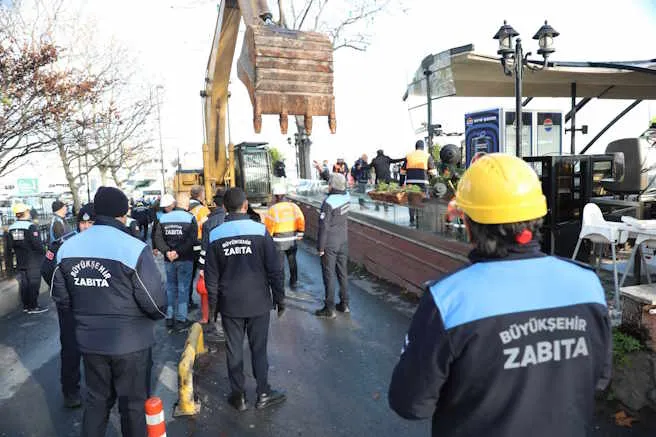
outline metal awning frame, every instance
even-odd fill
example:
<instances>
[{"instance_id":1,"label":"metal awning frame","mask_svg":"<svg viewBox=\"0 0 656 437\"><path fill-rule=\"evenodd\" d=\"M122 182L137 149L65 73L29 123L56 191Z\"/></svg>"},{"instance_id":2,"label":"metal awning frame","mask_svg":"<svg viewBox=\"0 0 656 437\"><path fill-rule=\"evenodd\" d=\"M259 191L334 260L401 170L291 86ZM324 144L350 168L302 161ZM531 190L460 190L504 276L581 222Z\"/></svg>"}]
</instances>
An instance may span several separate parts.
<instances>
[{"instance_id":1,"label":"metal awning frame","mask_svg":"<svg viewBox=\"0 0 656 437\"><path fill-rule=\"evenodd\" d=\"M427 78L436 75L440 69L445 67L452 57L469 53L474 54L474 45L470 44L464 46L453 48L435 55L428 55L422 61L420 69L416 73L414 81L409 84L403 97L404 102L409 96L411 88L416 87L426 82L427 99L426 103L414 106L408 109L413 110L429 105L432 101L447 97L458 97L453 84L453 94L433 97L429 90L434 87L428 84ZM612 62L571 62L551 61L546 64L547 68L560 67L572 69L603 69L635 72L654 76L654 84L656 88L656 59L642 61ZM582 110L592 99L601 99L616 87L614 85L610 85L597 95L582 97L577 103L577 82L573 80L570 84L570 92L571 106L570 110L565 116L565 122L570 122L570 126L567 130L571 132L571 154L576 154L576 134L577 130L576 123L576 114ZM638 105L644 99L633 99L633 102L620 112L601 129L595 136L578 154L583 154L607 131L616 123ZM529 96L523 101L522 106L526 106L535 96ZM542 61L527 60L529 64L542 65ZM501 63L501 58L485 57L491 60L495 59ZM495 97L487 95L481 95L478 97ZM453 76L446 79L453 81Z\"/></svg>"}]
</instances>

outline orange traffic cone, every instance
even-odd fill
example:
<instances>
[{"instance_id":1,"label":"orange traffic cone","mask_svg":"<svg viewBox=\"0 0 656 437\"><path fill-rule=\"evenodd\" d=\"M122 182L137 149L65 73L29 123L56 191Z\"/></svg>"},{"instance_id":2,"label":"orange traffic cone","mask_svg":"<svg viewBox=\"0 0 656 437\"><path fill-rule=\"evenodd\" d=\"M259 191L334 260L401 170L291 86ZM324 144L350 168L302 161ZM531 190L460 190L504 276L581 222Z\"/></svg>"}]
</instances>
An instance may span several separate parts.
<instances>
[{"instance_id":1,"label":"orange traffic cone","mask_svg":"<svg viewBox=\"0 0 656 437\"><path fill-rule=\"evenodd\" d=\"M147 430L147 437L166 437L166 431L165 420L163 410L163 403L159 397L150 397L145 403L145 407Z\"/></svg>"},{"instance_id":2,"label":"orange traffic cone","mask_svg":"<svg viewBox=\"0 0 656 437\"><path fill-rule=\"evenodd\" d=\"M197 291L201 298L201 308L202 318L201 323L205 324L209 322L209 307L207 290L205 285L204 276L200 276L197 282L197 286L196 287Z\"/></svg>"}]
</instances>

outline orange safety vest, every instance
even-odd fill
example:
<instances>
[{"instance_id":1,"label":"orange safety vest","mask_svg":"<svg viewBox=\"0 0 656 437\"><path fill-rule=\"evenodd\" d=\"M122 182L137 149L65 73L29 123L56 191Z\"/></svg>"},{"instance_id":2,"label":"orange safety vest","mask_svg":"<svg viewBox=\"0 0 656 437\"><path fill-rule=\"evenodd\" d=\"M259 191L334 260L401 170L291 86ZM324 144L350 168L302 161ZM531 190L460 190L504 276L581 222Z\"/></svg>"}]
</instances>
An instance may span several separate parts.
<instances>
[{"instance_id":1,"label":"orange safety vest","mask_svg":"<svg viewBox=\"0 0 656 437\"><path fill-rule=\"evenodd\" d=\"M192 208L189 212L195 217L198 227L198 239L200 240L202 237L202 226L208 218L210 211L207 207L202 204L198 204Z\"/></svg>"},{"instance_id":2,"label":"orange safety vest","mask_svg":"<svg viewBox=\"0 0 656 437\"><path fill-rule=\"evenodd\" d=\"M406 166L406 170L415 169L424 170L424 171L428 170L428 160L430 155L426 152L422 150L415 150L407 155L406 158L407 163Z\"/></svg>"},{"instance_id":3,"label":"orange safety vest","mask_svg":"<svg viewBox=\"0 0 656 437\"><path fill-rule=\"evenodd\" d=\"M422 150L416 150L406 155L406 160L405 167L400 173L406 175L406 184L426 185L429 184L429 174L434 174L435 170L429 168L428 161L429 163L430 154Z\"/></svg>"},{"instance_id":4,"label":"orange safety vest","mask_svg":"<svg viewBox=\"0 0 656 437\"><path fill-rule=\"evenodd\" d=\"M305 221L304 216L301 210L295 203L284 201L271 206L267 211L264 218L264 223L266 228L273 238L274 241L280 243L293 241L303 236L305 229Z\"/></svg>"}]
</instances>

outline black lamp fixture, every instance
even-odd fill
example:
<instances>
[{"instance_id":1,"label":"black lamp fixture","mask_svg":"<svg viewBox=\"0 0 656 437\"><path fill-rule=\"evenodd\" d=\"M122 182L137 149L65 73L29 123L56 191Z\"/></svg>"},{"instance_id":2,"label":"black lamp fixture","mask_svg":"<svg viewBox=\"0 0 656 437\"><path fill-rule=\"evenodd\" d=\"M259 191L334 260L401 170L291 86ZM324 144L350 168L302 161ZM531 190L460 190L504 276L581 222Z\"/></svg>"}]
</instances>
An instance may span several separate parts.
<instances>
[{"instance_id":1,"label":"black lamp fixture","mask_svg":"<svg viewBox=\"0 0 656 437\"><path fill-rule=\"evenodd\" d=\"M510 25L509 25L505 19L503 24L496 33L493 38L499 41L499 49L497 53L502 56L503 59L508 59L515 51L512 45L512 39L520 34Z\"/></svg>"},{"instance_id":2,"label":"black lamp fixture","mask_svg":"<svg viewBox=\"0 0 656 437\"><path fill-rule=\"evenodd\" d=\"M500 56L500 60L504 73L508 76L514 76L515 86L515 101L516 155L521 158L522 114L522 87L524 66L533 71L538 71L547 68L547 62L550 55L556 51L553 45L554 39L559 33L545 21L544 24L532 38L538 40L539 48L537 53L543 57L543 61L542 65L534 61L529 63L528 57L532 54L529 52L524 54L519 33L504 20L503 24L496 33L493 38L498 40L499 48L497 52Z\"/></svg>"},{"instance_id":3,"label":"black lamp fixture","mask_svg":"<svg viewBox=\"0 0 656 437\"><path fill-rule=\"evenodd\" d=\"M560 35L553 27L548 24L547 20L545 20L544 24L533 37L533 39L538 40L539 48L540 49L536 52L543 57L544 61L544 66L546 66L547 60L550 55L555 52L555 48L553 46L554 38Z\"/></svg>"}]
</instances>

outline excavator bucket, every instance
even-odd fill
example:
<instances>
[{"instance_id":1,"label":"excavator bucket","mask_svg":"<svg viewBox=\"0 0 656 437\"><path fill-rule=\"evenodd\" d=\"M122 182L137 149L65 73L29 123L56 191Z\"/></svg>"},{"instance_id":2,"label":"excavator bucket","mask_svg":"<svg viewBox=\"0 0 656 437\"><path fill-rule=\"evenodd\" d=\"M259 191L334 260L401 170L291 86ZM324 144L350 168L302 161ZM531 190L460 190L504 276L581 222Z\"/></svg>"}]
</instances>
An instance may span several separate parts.
<instances>
[{"instance_id":1,"label":"excavator bucket","mask_svg":"<svg viewBox=\"0 0 656 437\"><path fill-rule=\"evenodd\" d=\"M248 89L253 106L254 116L253 120L255 132L260 134L262 125L262 114L279 114L281 132L286 135L288 126L288 115L297 115L304 116L305 129L309 135L312 131L312 117L317 116L327 116L331 133L336 133L335 102L333 91L333 48L329 38L319 33L297 31L266 24L248 24L246 30L242 50L238 63L238 76Z\"/></svg>"}]
</instances>

